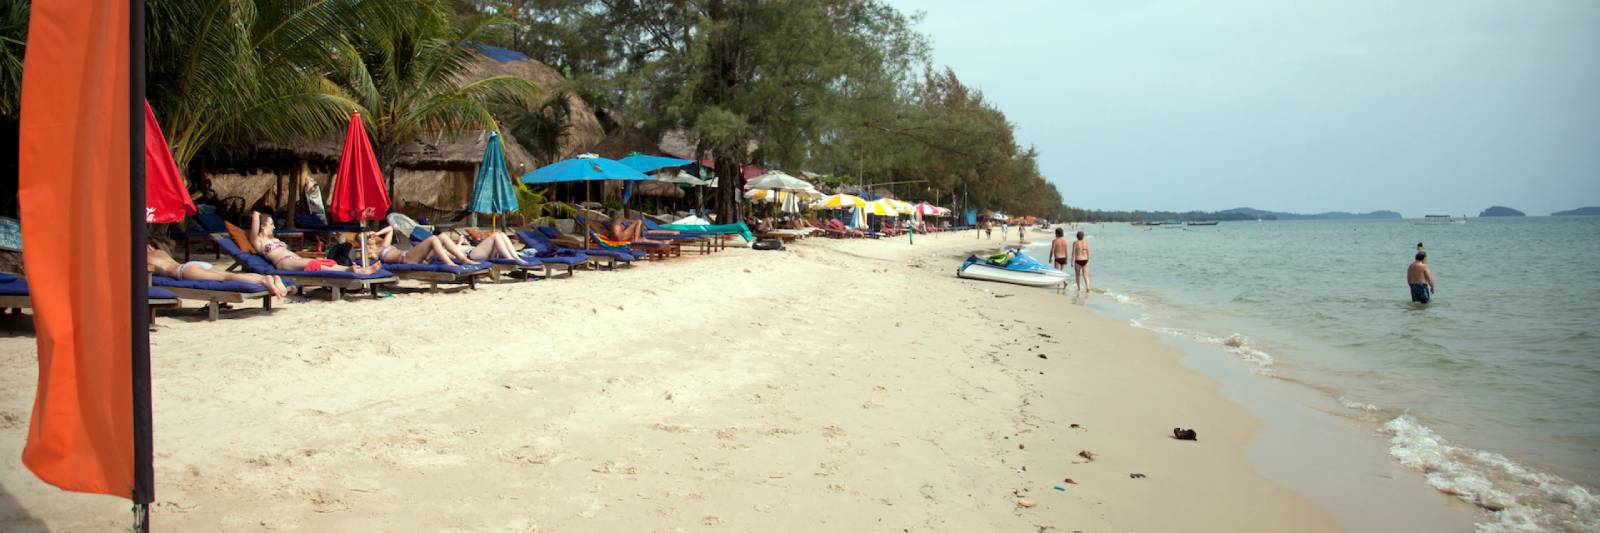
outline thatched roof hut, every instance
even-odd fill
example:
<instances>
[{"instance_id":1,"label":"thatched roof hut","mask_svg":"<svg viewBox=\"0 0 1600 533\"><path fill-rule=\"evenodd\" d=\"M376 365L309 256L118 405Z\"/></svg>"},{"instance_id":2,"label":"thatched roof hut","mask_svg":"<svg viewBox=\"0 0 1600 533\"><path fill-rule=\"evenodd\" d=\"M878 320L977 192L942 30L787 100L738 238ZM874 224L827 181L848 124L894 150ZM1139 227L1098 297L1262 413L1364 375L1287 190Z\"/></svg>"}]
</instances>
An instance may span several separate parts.
<instances>
[{"instance_id":1,"label":"thatched roof hut","mask_svg":"<svg viewBox=\"0 0 1600 533\"><path fill-rule=\"evenodd\" d=\"M635 152L650 155L664 155L663 150L642 131L629 125L619 125L589 150L602 157L615 160L623 158Z\"/></svg>"},{"instance_id":2,"label":"thatched roof hut","mask_svg":"<svg viewBox=\"0 0 1600 533\"><path fill-rule=\"evenodd\" d=\"M344 132L342 128L310 141L291 144L264 143L248 151L206 153L196 160L196 165L220 198L238 197L245 206L283 207L298 198L293 184L303 163L309 165L308 177L328 192L332 173L342 150ZM453 134L431 133L404 144L395 160L394 210L420 217L435 217L464 210L470 197L473 178L487 143L485 131L475 130ZM556 70L517 52L479 45L480 56L468 65L467 76L477 79L497 75L512 75L539 83L547 98L566 98L569 109L569 130L561 143L558 158L568 158L592 148L605 138L603 127L588 104L570 92L568 83ZM501 131L509 174L514 178L551 161L541 161L522 147L511 133Z\"/></svg>"},{"instance_id":3,"label":"thatched roof hut","mask_svg":"<svg viewBox=\"0 0 1600 533\"><path fill-rule=\"evenodd\" d=\"M468 71L477 78L499 75L510 75L534 81L542 88L547 98L557 96L565 98L570 111L566 138L562 140L558 159L566 159L589 150L603 139L606 133L591 107L573 92L568 81L556 70L538 61L516 52L499 48L477 45L482 54L477 60L469 64ZM542 161L546 164L554 161Z\"/></svg>"}]
</instances>

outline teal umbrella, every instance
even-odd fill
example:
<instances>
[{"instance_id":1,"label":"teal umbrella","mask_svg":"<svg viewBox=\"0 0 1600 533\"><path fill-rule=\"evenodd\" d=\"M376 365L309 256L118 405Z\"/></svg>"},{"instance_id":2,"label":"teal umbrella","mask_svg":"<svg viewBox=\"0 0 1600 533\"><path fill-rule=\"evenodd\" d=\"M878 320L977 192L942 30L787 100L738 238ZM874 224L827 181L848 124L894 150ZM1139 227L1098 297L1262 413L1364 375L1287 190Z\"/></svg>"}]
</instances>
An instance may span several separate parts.
<instances>
[{"instance_id":1,"label":"teal umbrella","mask_svg":"<svg viewBox=\"0 0 1600 533\"><path fill-rule=\"evenodd\" d=\"M495 214L511 212L518 210L518 204L511 179L507 171L499 135L495 132L490 132L486 149L475 180L469 209L477 213Z\"/></svg>"}]
</instances>

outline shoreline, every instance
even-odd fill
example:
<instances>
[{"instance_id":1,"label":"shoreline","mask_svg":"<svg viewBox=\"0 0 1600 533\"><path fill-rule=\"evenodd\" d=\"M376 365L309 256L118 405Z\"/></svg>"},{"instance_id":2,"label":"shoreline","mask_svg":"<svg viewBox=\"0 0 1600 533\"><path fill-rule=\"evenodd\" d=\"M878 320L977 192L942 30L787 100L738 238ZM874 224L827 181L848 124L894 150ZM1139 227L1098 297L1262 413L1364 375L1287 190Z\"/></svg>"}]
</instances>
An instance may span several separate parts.
<instances>
[{"instance_id":1,"label":"shoreline","mask_svg":"<svg viewBox=\"0 0 1600 533\"><path fill-rule=\"evenodd\" d=\"M642 523L702 530L770 527L932 531L1071 529L1339 530L1335 516L1254 471L1249 456L1262 422L1222 393L1223 383L1184 367L1181 352L1147 332L1030 288L955 279L950 258L981 242L950 234L917 238L917 244L809 239L782 253L738 250L612 272L583 272L576 279L487 286L464 294L404 294L392 300L290 303L278 311L206 323L164 317L152 338L156 362L157 523L176 528L205 524L252 530L410 527L560 531L628 529ZM0 524L72 530L121 527L127 514L122 500L60 492L34 479L17 461L34 390L33 338L8 321L0 349L6 394L0 394L0 485L17 504L0 497ZM1173 425L1198 428L1201 441L1178 441L1167 436Z\"/></svg>"}]
</instances>

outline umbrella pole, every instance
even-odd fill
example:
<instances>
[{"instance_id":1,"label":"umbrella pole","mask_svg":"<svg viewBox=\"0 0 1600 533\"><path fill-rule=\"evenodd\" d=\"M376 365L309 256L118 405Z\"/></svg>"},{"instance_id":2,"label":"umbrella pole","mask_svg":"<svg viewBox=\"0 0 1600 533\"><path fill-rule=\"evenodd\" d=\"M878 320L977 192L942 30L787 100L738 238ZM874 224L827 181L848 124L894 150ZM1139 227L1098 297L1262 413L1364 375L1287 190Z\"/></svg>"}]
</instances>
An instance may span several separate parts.
<instances>
[{"instance_id":1,"label":"umbrella pole","mask_svg":"<svg viewBox=\"0 0 1600 533\"><path fill-rule=\"evenodd\" d=\"M583 221L585 224L585 231L583 232L585 245L585 249L590 248L590 233L592 233L592 229L587 224L587 217L583 217ZM585 201L582 207L583 209L587 209L587 204L590 200L590 192L589 181L584 181L585 187Z\"/></svg>"}]
</instances>

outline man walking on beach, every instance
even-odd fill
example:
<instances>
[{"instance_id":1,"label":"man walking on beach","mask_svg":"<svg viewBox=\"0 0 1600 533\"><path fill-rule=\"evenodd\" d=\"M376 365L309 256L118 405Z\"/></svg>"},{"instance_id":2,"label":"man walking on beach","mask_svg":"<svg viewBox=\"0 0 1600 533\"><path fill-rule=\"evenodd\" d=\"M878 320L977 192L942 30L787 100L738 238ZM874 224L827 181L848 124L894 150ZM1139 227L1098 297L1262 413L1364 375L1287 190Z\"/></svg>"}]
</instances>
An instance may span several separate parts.
<instances>
[{"instance_id":1,"label":"man walking on beach","mask_svg":"<svg viewBox=\"0 0 1600 533\"><path fill-rule=\"evenodd\" d=\"M1407 273L1407 282L1409 286L1413 303L1429 304L1434 291L1434 282L1426 262L1427 253L1419 251L1415 256L1414 262L1409 265Z\"/></svg>"},{"instance_id":2,"label":"man walking on beach","mask_svg":"<svg viewBox=\"0 0 1600 533\"><path fill-rule=\"evenodd\" d=\"M1072 256L1074 260L1075 283L1080 291L1089 291L1089 281L1087 271L1087 267L1090 257L1090 251L1085 238L1085 233L1079 230L1076 234L1076 240L1072 245Z\"/></svg>"},{"instance_id":3,"label":"man walking on beach","mask_svg":"<svg viewBox=\"0 0 1600 533\"><path fill-rule=\"evenodd\" d=\"M1069 245L1064 236L1064 230L1061 228L1055 228L1055 237L1052 241L1050 247L1050 256L1052 264L1057 270L1064 270L1069 260ZM1064 278L1059 286L1064 292L1066 284Z\"/></svg>"}]
</instances>

